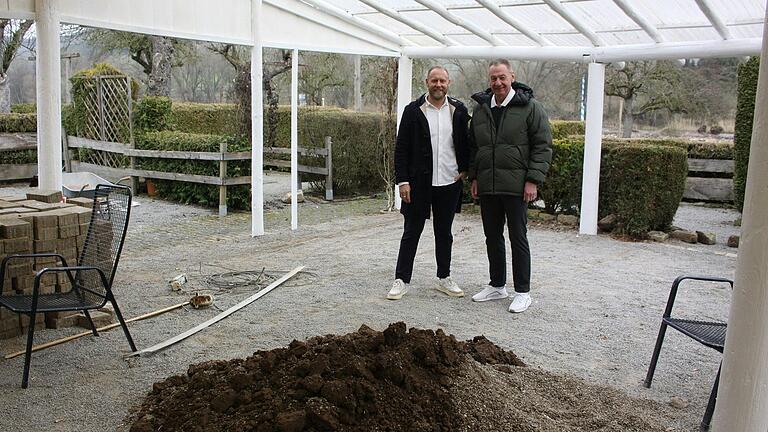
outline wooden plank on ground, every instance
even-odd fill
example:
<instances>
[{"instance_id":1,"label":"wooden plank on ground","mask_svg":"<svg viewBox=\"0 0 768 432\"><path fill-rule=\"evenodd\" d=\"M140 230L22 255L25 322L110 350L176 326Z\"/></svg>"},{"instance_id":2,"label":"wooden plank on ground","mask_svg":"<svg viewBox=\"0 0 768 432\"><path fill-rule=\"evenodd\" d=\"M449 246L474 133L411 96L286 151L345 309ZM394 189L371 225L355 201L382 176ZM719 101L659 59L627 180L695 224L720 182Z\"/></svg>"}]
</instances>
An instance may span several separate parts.
<instances>
[{"instance_id":1,"label":"wooden plank on ground","mask_svg":"<svg viewBox=\"0 0 768 432\"><path fill-rule=\"evenodd\" d=\"M690 200L713 201L719 201L728 202L733 201L733 179L688 177L686 180L686 186L683 198Z\"/></svg>"},{"instance_id":2,"label":"wooden plank on ground","mask_svg":"<svg viewBox=\"0 0 768 432\"><path fill-rule=\"evenodd\" d=\"M734 171L734 161L732 160L699 159L688 159L688 168L689 172L700 172L723 173L728 173L732 174Z\"/></svg>"},{"instance_id":3,"label":"wooden plank on ground","mask_svg":"<svg viewBox=\"0 0 768 432\"><path fill-rule=\"evenodd\" d=\"M263 289L232 307L222 312L214 317L183 333L145 349L132 353L128 354L127 357L138 356L145 354L152 354L181 341L199 332L234 313L257 300L267 294L298 273L303 270L304 266L299 266L284 275Z\"/></svg>"}]
</instances>

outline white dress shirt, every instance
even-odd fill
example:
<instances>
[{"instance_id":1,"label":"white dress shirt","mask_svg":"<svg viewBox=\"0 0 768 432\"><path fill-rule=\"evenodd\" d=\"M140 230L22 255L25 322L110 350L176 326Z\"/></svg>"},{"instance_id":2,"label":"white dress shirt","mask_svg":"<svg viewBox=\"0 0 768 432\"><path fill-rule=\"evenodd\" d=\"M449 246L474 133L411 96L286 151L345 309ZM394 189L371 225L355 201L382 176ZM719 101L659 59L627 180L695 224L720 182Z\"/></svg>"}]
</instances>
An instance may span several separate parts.
<instances>
[{"instance_id":1,"label":"white dress shirt","mask_svg":"<svg viewBox=\"0 0 768 432\"><path fill-rule=\"evenodd\" d=\"M451 106L448 102L446 96L441 107L437 107L430 103L428 99L425 101L424 110L429 126L432 151L432 186L446 186L454 183L455 179L458 175L458 166L453 142L452 115L453 110Z\"/></svg>"}]
</instances>

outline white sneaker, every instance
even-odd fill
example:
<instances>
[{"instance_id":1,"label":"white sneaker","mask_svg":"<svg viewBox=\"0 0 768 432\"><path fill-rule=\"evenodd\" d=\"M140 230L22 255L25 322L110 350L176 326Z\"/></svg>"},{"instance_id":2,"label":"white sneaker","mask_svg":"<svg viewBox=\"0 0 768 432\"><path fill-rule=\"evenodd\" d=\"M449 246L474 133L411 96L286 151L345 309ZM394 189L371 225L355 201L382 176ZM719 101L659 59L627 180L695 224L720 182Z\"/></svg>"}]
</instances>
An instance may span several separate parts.
<instances>
[{"instance_id":1,"label":"white sneaker","mask_svg":"<svg viewBox=\"0 0 768 432\"><path fill-rule=\"evenodd\" d=\"M407 284L400 279L395 279L391 289L387 295L387 299L393 300L397 300L402 299L403 295L407 293Z\"/></svg>"},{"instance_id":2,"label":"white sneaker","mask_svg":"<svg viewBox=\"0 0 768 432\"><path fill-rule=\"evenodd\" d=\"M436 289L450 296L455 297L463 297L464 293L450 276L444 278L439 278L438 283Z\"/></svg>"},{"instance_id":3,"label":"white sneaker","mask_svg":"<svg viewBox=\"0 0 768 432\"><path fill-rule=\"evenodd\" d=\"M513 298L508 310L513 313L519 313L523 312L528 309L532 302L531 297L529 293L516 293Z\"/></svg>"},{"instance_id":4,"label":"white sneaker","mask_svg":"<svg viewBox=\"0 0 768 432\"><path fill-rule=\"evenodd\" d=\"M476 302L482 302L494 300L500 300L504 299L508 297L508 293L505 287L496 288L496 287L488 286L478 293L472 296L472 300Z\"/></svg>"}]
</instances>

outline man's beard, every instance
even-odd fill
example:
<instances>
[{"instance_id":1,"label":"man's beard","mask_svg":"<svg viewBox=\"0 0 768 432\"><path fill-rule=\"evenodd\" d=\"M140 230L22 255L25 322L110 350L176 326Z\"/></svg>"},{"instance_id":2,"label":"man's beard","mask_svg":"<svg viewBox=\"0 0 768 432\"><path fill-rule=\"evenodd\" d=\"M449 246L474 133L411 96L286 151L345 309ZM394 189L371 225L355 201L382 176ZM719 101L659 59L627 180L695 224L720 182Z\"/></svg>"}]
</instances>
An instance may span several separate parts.
<instances>
[{"instance_id":1,"label":"man's beard","mask_svg":"<svg viewBox=\"0 0 768 432\"><path fill-rule=\"evenodd\" d=\"M445 97L446 93L445 91L439 90L430 90L429 93L432 98L436 100L439 100Z\"/></svg>"}]
</instances>

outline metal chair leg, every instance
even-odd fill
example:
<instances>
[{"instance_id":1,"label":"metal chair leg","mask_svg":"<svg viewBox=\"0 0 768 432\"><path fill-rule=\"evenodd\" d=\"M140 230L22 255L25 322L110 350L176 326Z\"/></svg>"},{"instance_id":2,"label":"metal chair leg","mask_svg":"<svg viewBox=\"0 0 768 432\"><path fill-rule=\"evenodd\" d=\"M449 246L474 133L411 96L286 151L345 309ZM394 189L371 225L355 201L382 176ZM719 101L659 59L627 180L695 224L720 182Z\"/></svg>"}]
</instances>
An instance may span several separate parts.
<instances>
[{"instance_id":1,"label":"metal chair leg","mask_svg":"<svg viewBox=\"0 0 768 432\"><path fill-rule=\"evenodd\" d=\"M113 295L110 290L109 296L109 300L112 304L119 322L129 343L130 347L133 352L137 352L137 349L127 327L127 325L124 320L116 301L115 300Z\"/></svg>"},{"instance_id":2,"label":"metal chair leg","mask_svg":"<svg viewBox=\"0 0 768 432\"><path fill-rule=\"evenodd\" d=\"M36 320L36 315L37 314L33 313L29 315L30 317L30 321L28 331L26 350L25 357L25 361L23 374L22 387L24 389L28 388L29 376L33 343L33 339Z\"/></svg>"},{"instance_id":3,"label":"metal chair leg","mask_svg":"<svg viewBox=\"0 0 768 432\"><path fill-rule=\"evenodd\" d=\"M663 342L665 334L667 328L667 324L662 321L662 322L656 342L654 350L646 377L643 385L647 388L650 388L652 380L654 375L660 352Z\"/></svg>"},{"instance_id":4,"label":"metal chair leg","mask_svg":"<svg viewBox=\"0 0 768 432\"><path fill-rule=\"evenodd\" d=\"M715 406L717 397L717 393L719 385L720 374L722 365L722 362L721 362L716 378L711 391L707 407L706 408L705 413L700 426L700 431L708 431L710 427L711 420L713 416Z\"/></svg>"},{"instance_id":5,"label":"metal chair leg","mask_svg":"<svg viewBox=\"0 0 768 432\"><path fill-rule=\"evenodd\" d=\"M93 321L88 310L83 310L84 314L88 320L92 330L93 335L95 336L99 336L96 326Z\"/></svg>"}]
</instances>

